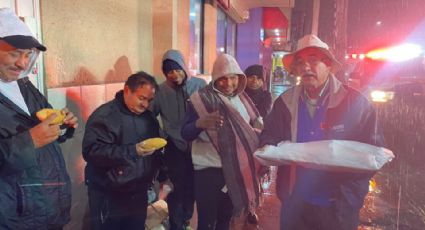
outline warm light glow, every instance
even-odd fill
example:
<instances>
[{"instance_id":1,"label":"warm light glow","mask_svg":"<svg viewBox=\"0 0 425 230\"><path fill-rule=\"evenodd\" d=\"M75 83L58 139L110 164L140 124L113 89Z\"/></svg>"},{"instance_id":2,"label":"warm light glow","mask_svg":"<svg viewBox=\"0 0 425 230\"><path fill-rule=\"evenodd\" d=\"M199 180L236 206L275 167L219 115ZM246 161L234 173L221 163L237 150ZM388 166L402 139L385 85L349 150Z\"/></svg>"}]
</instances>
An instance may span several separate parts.
<instances>
[{"instance_id":1,"label":"warm light glow","mask_svg":"<svg viewBox=\"0 0 425 230\"><path fill-rule=\"evenodd\" d=\"M356 54L347 54L345 55L345 59L356 59L354 60L358 59L362 60L366 57L365 54L358 54L354 53Z\"/></svg>"},{"instance_id":2,"label":"warm light glow","mask_svg":"<svg viewBox=\"0 0 425 230\"><path fill-rule=\"evenodd\" d=\"M394 95L394 92L388 91L375 90L370 93L371 100L374 102L384 103L388 101L393 99Z\"/></svg>"},{"instance_id":3,"label":"warm light glow","mask_svg":"<svg viewBox=\"0 0 425 230\"><path fill-rule=\"evenodd\" d=\"M377 189L377 185L375 180L373 177L369 182L369 192L373 192Z\"/></svg>"},{"instance_id":4,"label":"warm light glow","mask_svg":"<svg viewBox=\"0 0 425 230\"><path fill-rule=\"evenodd\" d=\"M382 60L396 62L400 62L405 61L419 57L423 51L419 45L411 44L401 44L403 45L387 48L374 50L366 54L367 57L374 60Z\"/></svg>"},{"instance_id":5,"label":"warm light glow","mask_svg":"<svg viewBox=\"0 0 425 230\"><path fill-rule=\"evenodd\" d=\"M297 76L296 79L296 85L300 85L301 81L301 77L299 76Z\"/></svg>"}]
</instances>

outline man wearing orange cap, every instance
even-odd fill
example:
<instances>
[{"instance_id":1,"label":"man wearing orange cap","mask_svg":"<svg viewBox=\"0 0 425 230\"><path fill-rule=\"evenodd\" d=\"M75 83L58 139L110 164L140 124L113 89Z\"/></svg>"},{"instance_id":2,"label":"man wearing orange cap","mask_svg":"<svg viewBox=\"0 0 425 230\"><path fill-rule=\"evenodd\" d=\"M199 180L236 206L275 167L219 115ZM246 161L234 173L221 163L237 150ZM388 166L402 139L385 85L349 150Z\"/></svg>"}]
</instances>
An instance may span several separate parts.
<instances>
[{"instance_id":1,"label":"man wearing orange cap","mask_svg":"<svg viewBox=\"0 0 425 230\"><path fill-rule=\"evenodd\" d=\"M58 115L51 115L41 123L34 114L44 108L52 108L45 97L32 85L27 76L41 51L47 51L45 47L36 40L28 28L14 13L11 9L0 7L0 144L0 229L61 229L70 219L71 195L71 183L58 142L63 142L68 138L72 136L77 125L77 119L66 107L62 110L66 115L63 123L66 128L65 135L61 135L60 124L50 124Z\"/></svg>"},{"instance_id":2,"label":"man wearing orange cap","mask_svg":"<svg viewBox=\"0 0 425 230\"><path fill-rule=\"evenodd\" d=\"M337 70L340 65L330 51L328 45L313 35L307 35L299 40L297 50L283 57L283 64L287 70L301 78L301 84L283 93L274 103L272 110L265 121L265 127L260 137L261 146L268 144L275 145L282 141L290 141L300 143L324 140L352 140L379 146L383 146L383 136L377 123L375 110L365 97L353 89L344 85L334 77L333 72ZM282 200L281 219L281 229L295 229L299 230L308 229L347 229L356 230L359 220L358 214L368 190L369 181L374 173L332 172L308 168L297 165L279 166L277 181L278 196Z\"/></svg>"}]
</instances>

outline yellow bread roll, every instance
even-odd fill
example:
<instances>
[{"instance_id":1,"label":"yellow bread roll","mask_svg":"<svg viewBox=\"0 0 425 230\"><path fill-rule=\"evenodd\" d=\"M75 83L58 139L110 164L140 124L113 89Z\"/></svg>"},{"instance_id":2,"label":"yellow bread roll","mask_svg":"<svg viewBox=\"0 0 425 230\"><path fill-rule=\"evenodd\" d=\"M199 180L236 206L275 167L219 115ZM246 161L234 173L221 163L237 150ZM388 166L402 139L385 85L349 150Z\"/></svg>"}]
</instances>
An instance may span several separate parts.
<instances>
[{"instance_id":1,"label":"yellow bread roll","mask_svg":"<svg viewBox=\"0 0 425 230\"><path fill-rule=\"evenodd\" d=\"M42 109L37 112L36 113L36 117L41 121L43 121L48 118L51 114L55 113L57 114L56 118L49 124L55 125L60 124L58 125L62 124L65 118L65 114L60 110L56 109L44 108L46 109Z\"/></svg>"},{"instance_id":2,"label":"yellow bread roll","mask_svg":"<svg viewBox=\"0 0 425 230\"><path fill-rule=\"evenodd\" d=\"M159 149L163 147L167 144L167 141L165 139L161 138L150 138L143 141L143 149L152 150L150 149L155 150Z\"/></svg>"}]
</instances>

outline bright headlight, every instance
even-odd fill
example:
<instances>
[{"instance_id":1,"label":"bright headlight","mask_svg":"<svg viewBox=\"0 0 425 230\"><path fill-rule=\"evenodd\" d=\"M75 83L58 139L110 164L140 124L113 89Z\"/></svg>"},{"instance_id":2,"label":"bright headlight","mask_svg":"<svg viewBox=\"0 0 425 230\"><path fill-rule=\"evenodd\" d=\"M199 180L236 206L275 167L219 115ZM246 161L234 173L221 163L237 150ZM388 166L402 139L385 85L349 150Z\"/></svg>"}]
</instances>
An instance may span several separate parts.
<instances>
[{"instance_id":1,"label":"bright headlight","mask_svg":"<svg viewBox=\"0 0 425 230\"><path fill-rule=\"evenodd\" d=\"M373 102L378 102L383 103L393 99L394 95L394 92L390 91L375 90L370 93L370 97Z\"/></svg>"}]
</instances>

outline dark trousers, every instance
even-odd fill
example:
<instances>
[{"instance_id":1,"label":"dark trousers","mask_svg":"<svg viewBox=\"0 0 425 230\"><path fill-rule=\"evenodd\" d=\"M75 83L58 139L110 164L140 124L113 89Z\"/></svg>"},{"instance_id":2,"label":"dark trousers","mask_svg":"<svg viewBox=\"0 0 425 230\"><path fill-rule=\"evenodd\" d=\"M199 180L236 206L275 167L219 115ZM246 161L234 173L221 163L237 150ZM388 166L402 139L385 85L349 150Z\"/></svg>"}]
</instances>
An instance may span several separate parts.
<instances>
[{"instance_id":1,"label":"dark trousers","mask_svg":"<svg viewBox=\"0 0 425 230\"><path fill-rule=\"evenodd\" d=\"M197 206L198 218L198 230L225 230L229 229L230 221L232 217L233 206L230 198L227 192L223 192L222 189L225 184L223 173L221 168L208 168L200 170L195 170L195 198Z\"/></svg>"},{"instance_id":2,"label":"dark trousers","mask_svg":"<svg viewBox=\"0 0 425 230\"><path fill-rule=\"evenodd\" d=\"M348 206L344 207L339 207L334 203L326 207L310 204L304 201L299 197L293 194L284 200L281 210L280 222L281 226L280 227L281 230L331 230L335 229L342 230L356 230L358 223L358 210L354 210ZM343 208L345 209L338 209Z\"/></svg>"},{"instance_id":3,"label":"dark trousers","mask_svg":"<svg viewBox=\"0 0 425 230\"><path fill-rule=\"evenodd\" d=\"M167 196L167 201L169 212L170 230L182 230L190 220L192 218L194 206L194 196L193 173L193 165L190 152L186 152L179 150L170 140L165 148L164 159L164 163L167 168L167 174L173 185L173 191Z\"/></svg>"},{"instance_id":4,"label":"dark trousers","mask_svg":"<svg viewBox=\"0 0 425 230\"><path fill-rule=\"evenodd\" d=\"M122 194L118 193L114 194L106 194L97 190L90 188L88 189L89 199L91 230L115 230L119 229L134 230L142 230L144 229L147 212L147 190L137 194Z\"/></svg>"}]
</instances>

